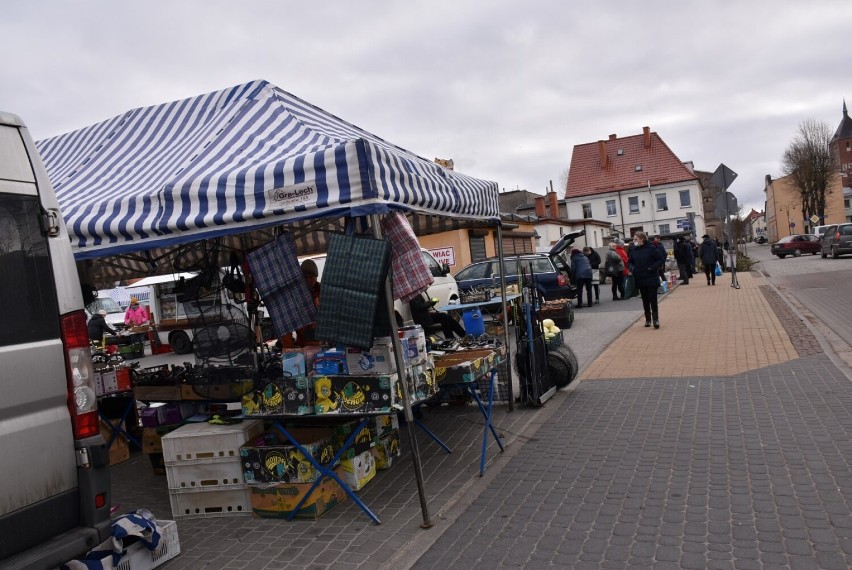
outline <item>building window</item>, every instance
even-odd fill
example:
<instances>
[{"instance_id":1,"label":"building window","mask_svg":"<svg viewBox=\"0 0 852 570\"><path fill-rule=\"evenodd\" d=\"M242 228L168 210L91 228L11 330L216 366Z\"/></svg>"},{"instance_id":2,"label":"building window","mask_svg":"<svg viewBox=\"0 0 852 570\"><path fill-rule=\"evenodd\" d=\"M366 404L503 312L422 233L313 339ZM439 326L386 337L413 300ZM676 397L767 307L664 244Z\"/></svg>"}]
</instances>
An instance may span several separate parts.
<instances>
[{"instance_id":1,"label":"building window","mask_svg":"<svg viewBox=\"0 0 852 570\"><path fill-rule=\"evenodd\" d=\"M632 214L639 214L639 205L638 201L639 201L638 197L628 197L629 207L629 212Z\"/></svg>"},{"instance_id":2,"label":"building window","mask_svg":"<svg viewBox=\"0 0 852 570\"><path fill-rule=\"evenodd\" d=\"M689 190L679 190L680 204L681 208L686 208L691 206L691 199Z\"/></svg>"},{"instance_id":3,"label":"building window","mask_svg":"<svg viewBox=\"0 0 852 570\"><path fill-rule=\"evenodd\" d=\"M664 211L668 210L667 203L667 198L666 194L656 194L657 208L658 211Z\"/></svg>"},{"instance_id":4,"label":"building window","mask_svg":"<svg viewBox=\"0 0 852 570\"><path fill-rule=\"evenodd\" d=\"M611 217L617 215L616 202L615 200L607 200L606 203L607 212L607 216Z\"/></svg>"},{"instance_id":5,"label":"building window","mask_svg":"<svg viewBox=\"0 0 852 570\"><path fill-rule=\"evenodd\" d=\"M846 209L850 208L850 199L844 199L844 208Z\"/></svg>"},{"instance_id":6,"label":"building window","mask_svg":"<svg viewBox=\"0 0 852 570\"><path fill-rule=\"evenodd\" d=\"M659 233L665 235L671 234L670 233L670 224L660 224L659 227Z\"/></svg>"},{"instance_id":7,"label":"building window","mask_svg":"<svg viewBox=\"0 0 852 570\"><path fill-rule=\"evenodd\" d=\"M581 204L581 205L583 213L583 218L586 219L592 218L592 214L591 205L590 203Z\"/></svg>"}]
</instances>

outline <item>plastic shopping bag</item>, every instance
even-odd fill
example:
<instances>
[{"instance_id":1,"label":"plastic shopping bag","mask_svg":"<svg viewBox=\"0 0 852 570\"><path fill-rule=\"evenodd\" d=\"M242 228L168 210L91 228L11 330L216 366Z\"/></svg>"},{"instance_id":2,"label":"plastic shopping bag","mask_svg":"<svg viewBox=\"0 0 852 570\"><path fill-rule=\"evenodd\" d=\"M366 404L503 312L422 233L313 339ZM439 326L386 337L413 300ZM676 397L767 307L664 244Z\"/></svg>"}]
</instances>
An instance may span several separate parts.
<instances>
[{"instance_id":1,"label":"plastic shopping bag","mask_svg":"<svg viewBox=\"0 0 852 570\"><path fill-rule=\"evenodd\" d=\"M720 262L716 262L715 271L715 275L718 276L722 276L722 269L719 263Z\"/></svg>"}]
</instances>

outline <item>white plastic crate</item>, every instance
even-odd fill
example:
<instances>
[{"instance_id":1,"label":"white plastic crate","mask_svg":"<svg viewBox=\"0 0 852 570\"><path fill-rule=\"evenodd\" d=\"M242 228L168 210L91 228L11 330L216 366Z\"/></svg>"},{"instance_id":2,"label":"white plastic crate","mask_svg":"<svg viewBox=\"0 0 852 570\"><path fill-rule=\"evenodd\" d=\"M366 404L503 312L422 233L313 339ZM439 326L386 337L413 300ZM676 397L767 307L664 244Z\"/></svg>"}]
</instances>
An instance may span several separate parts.
<instances>
[{"instance_id":1,"label":"white plastic crate","mask_svg":"<svg viewBox=\"0 0 852 570\"><path fill-rule=\"evenodd\" d=\"M170 490L200 489L211 487L244 486L242 462L239 457L235 458L200 460L189 462L181 462L166 464L166 471L168 486Z\"/></svg>"},{"instance_id":2,"label":"white plastic crate","mask_svg":"<svg viewBox=\"0 0 852 570\"><path fill-rule=\"evenodd\" d=\"M170 500L173 515L176 519L200 517L251 516L252 512L248 488L244 486L238 487L225 487L178 490L169 490Z\"/></svg>"},{"instance_id":3,"label":"white plastic crate","mask_svg":"<svg viewBox=\"0 0 852 570\"><path fill-rule=\"evenodd\" d=\"M207 423L192 423L186 424L162 437L162 443L165 465L181 462L228 458L240 459L239 448L250 439L259 435L263 432L263 420L244 420L240 423L229 425L215 425Z\"/></svg>"},{"instance_id":4,"label":"white plastic crate","mask_svg":"<svg viewBox=\"0 0 852 570\"><path fill-rule=\"evenodd\" d=\"M158 520L161 530L161 540L154 552L150 550L143 544L138 542L131 545L116 566L116 570L151 570L180 554L180 546L176 521Z\"/></svg>"}]
</instances>

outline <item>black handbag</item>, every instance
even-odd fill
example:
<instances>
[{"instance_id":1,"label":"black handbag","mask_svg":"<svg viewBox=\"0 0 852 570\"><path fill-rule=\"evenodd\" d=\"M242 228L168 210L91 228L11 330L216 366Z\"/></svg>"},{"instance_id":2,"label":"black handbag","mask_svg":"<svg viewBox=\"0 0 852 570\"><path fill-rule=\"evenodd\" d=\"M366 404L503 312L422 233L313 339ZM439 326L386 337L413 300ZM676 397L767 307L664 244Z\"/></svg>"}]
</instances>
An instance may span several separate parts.
<instances>
[{"instance_id":1,"label":"black handbag","mask_svg":"<svg viewBox=\"0 0 852 570\"><path fill-rule=\"evenodd\" d=\"M231 252L230 257L230 267L228 273L225 274L222 279L222 286L230 291L235 295L245 295L245 283L240 266L239 259L235 252Z\"/></svg>"}]
</instances>

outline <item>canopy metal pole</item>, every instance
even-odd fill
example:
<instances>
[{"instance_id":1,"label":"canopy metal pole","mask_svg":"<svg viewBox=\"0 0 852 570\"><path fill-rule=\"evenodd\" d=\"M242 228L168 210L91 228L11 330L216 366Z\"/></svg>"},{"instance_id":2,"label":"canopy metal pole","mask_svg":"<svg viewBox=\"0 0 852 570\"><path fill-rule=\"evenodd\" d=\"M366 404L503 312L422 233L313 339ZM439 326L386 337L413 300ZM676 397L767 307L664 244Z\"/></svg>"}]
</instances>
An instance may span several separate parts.
<instances>
[{"instance_id":1,"label":"canopy metal pole","mask_svg":"<svg viewBox=\"0 0 852 570\"><path fill-rule=\"evenodd\" d=\"M502 312L504 332L504 344L507 354L507 378L508 408L509 412L513 412L513 389L512 384L513 380L512 376L512 365L513 361L511 351L508 317L506 284L502 230L501 224L497 223L497 250L499 263L501 268L500 273L501 296L503 300L502 307Z\"/></svg>"},{"instance_id":2,"label":"canopy metal pole","mask_svg":"<svg viewBox=\"0 0 852 570\"><path fill-rule=\"evenodd\" d=\"M392 343L397 371L403 394L404 415L408 428L409 442L411 446L414 468L421 508L423 521L420 526L425 529L433 526L428 509L418 444L414 432L414 418L411 406L410 394L407 379L407 374L398 333L398 328L396 322L390 275L385 279L385 288L386 308L391 327ZM378 214L370 214L374 238L381 239L382 236Z\"/></svg>"}]
</instances>

